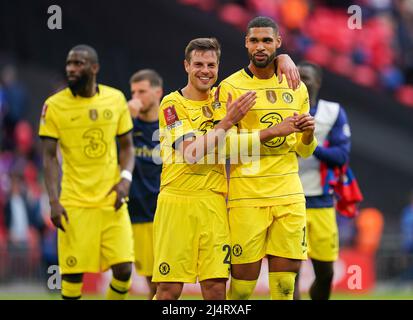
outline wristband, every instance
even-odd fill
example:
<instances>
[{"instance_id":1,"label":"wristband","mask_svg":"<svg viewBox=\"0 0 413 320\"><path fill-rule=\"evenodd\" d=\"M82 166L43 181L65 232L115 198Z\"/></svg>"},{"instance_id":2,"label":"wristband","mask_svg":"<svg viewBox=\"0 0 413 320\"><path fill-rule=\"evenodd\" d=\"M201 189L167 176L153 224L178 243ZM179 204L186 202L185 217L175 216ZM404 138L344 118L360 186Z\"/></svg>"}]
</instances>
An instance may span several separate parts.
<instances>
[{"instance_id":1,"label":"wristband","mask_svg":"<svg viewBox=\"0 0 413 320\"><path fill-rule=\"evenodd\" d=\"M132 182L132 173L130 171L126 170L122 170L121 174L121 178L123 178L129 181L130 182Z\"/></svg>"}]
</instances>

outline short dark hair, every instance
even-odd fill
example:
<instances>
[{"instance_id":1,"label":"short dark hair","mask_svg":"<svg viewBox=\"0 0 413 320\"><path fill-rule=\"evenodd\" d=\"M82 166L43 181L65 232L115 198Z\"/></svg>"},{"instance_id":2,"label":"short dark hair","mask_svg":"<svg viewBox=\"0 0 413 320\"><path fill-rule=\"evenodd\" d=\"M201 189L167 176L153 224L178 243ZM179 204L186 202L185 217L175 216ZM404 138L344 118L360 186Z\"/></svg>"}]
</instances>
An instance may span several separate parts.
<instances>
[{"instance_id":1,"label":"short dark hair","mask_svg":"<svg viewBox=\"0 0 413 320\"><path fill-rule=\"evenodd\" d=\"M77 45L70 50L71 51L86 51L88 55L88 57L91 63L96 64L100 63L99 62L98 55L95 49L89 45L81 44L82 45Z\"/></svg>"},{"instance_id":2,"label":"short dark hair","mask_svg":"<svg viewBox=\"0 0 413 320\"><path fill-rule=\"evenodd\" d=\"M217 39L215 38L197 38L192 40L188 43L188 44L185 50L185 60L189 62L190 62L191 58L191 54L193 50L202 51L207 51L211 50L216 52L218 62L219 62L221 54L221 48L219 43Z\"/></svg>"},{"instance_id":3,"label":"short dark hair","mask_svg":"<svg viewBox=\"0 0 413 320\"><path fill-rule=\"evenodd\" d=\"M273 28L275 34L278 34L279 28L276 22L272 19L268 17L260 16L254 18L248 23L247 28L247 33L249 33L250 29L253 28L264 28L268 27Z\"/></svg>"},{"instance_id":4,"label":"short dark hair","mask_svg":"<svg viewBox=\"0 0 413 320\"><path fill-rule=\"evenodd\" d=\"M130 79L130 84L146 80L148 80L152 88L153 87L163 87L163 80L161 76L154 70L150 69L143 69L133 74L131 78Z\"/></svg>"},{"instance_id":5,"label":"short dark hair","mask_svg":"<svg viewBox=\"0 0 413 320\"><path fill-rule=\"evenodd\" d=\"M317 78L320 83L322 82L323 72L321 66L319 66L319 65L306 60L302 60L304 61L299 62L298 67L308 67L312 68L315 72Z\"/></svg>"}]
</instances>

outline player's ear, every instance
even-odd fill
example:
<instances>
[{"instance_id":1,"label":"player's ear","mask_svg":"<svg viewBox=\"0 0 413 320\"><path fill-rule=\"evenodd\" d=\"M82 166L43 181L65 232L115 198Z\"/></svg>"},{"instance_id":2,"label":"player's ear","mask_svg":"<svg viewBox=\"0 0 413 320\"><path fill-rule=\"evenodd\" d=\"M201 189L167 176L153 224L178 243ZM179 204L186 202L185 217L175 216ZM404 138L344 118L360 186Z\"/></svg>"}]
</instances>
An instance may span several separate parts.
<instances>
[{"instance_id":1,"label":"player's ear","mask_svg":"<svg viewBox=\"0 0 413 320\"><path fill-rule=\"evenodd\" d=\"M187 73L189 73L189 63L185 58L184 62L184 66Z\"/></svg>"},{"instance_id":2,"label":"player's ear","mask_svg":"<svg viewBox=\"0 0 413 320\"><path fill-rule=\"evenodd\" d=\"M161 100L161 99L163 95L163 89L161 87L157 87L155 92L158 99Z\"/></svg>"},{"instance_id":3,"label":"player's ear","mask_svg":"<svg viewBox=\"0 0 413 320\"><path fill-rule=\"evenodd\" d=\"M277 36L276 39L276 47L277 49L280 48L282 44L282 40L280 36Z\"/></svg>"},{"instance_id":4,"label":"player's ear","mask_svg":"<svg viewBox=\"0 0 413 320\"><path fill-rule=\"evenodd\" d=\"M248 45L248 36L245 36L245 47L248 48L247 43Z\"/></svg>"},{"instance_id":5,"label":"player's ear","mask_svg":"<svg viewBox=\"0 0 413 320\"><path fill-rule=\"evenodd\" d=\"M99 72L100 68L100 65L96 63L94 64L92 64L92 71L94 75L95 73L95 75Z\"/></svg>"}]
</instances>

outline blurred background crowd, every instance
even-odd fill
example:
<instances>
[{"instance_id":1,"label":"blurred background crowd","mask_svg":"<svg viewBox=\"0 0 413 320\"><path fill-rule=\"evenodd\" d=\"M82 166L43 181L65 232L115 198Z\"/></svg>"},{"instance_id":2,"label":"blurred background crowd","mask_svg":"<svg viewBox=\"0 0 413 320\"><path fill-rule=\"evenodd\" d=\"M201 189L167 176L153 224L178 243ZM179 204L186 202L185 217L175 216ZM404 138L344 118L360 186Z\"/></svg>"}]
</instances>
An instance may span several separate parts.
<instances>
[{"instance_id":1,"label":"blurred background crowd","mask_svg":"<svg viewBox=\"0 0 413 320\"><path fill-rule=\"evenodd\" d=\"M56 231L50 222L48 201L42 177L42 162L37 131L43 100L64 86L64 61L69 48L83 42L95 46L100 56L102 70L98 79L103 83L121 88L128 97L128 79L133 72L141 68L154 68L165 78L165 93L176 89L185 82L182 64L184 47L190 39L202 36L216 36L224 46L220 80L245 65L247 61L243 46L243 34L248 20L257 15L270 16L278 22L283 40L283 50L298 61L303 58L320 64L325 70L325 84L321 93L323 98L343 103L348 113L353 132L352 139L353 147L351 163L365 198L360 215L355 219L339 218L341 248L355 249L373 256L376 262L374 266L377 281L395 285L413 283L413 194L409 195L413 187L412 141L413 97L413 0L361 0L357 1L313 0L228 0L124 1L123 5L112 3L103 9L99 1L71 2L39 0L34 3L21 5L20 1L0 2L0 128L0 284L21 280L37 281L47 276L46 267L57 263L56 250ZM60 3L63 13L63 30L52 31L47 29L47 6ZM348 29L348 9L353 3L362 7L362 29Z\"/></svg>"}]
</instances>

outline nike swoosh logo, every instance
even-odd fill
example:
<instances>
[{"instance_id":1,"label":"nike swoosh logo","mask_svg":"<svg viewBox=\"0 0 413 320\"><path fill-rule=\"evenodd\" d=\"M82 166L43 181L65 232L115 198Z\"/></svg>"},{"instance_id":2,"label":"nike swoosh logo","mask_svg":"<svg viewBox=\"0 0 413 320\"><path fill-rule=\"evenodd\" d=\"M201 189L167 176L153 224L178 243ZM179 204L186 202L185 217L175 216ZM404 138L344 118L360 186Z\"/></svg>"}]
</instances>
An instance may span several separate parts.
<instances>
[{"instance_id":1,"label":"nike swoosh logo","mask_svg":"<svg viewBox=\"0 0 413 320\"><path fill-rule=\"evenodd\" d=\"M73 117L72 116L71 121L74 121L80 118L80 116L76 116L78 117Z\"/></svg>"},{"instance_id":2,"label":"nike swoosh logo","mask_svg":"<svg viewBox=\"0 0 413 320\"><path fill-rule=\"evenodd\" d=\"M190 120L195 121L199 118L201 117L199 116L193 119Z\"/></svg>"}]
</instances>

